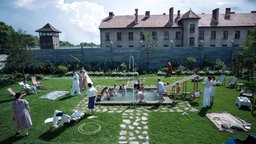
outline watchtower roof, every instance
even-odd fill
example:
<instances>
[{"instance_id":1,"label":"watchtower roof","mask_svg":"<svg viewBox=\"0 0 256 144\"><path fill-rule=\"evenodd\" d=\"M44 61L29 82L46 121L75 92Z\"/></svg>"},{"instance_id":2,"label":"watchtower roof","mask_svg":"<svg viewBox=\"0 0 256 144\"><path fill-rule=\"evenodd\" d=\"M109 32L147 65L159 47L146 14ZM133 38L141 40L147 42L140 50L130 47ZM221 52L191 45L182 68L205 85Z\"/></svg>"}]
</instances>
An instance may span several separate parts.
<instances>
[{"instance_id":1,"label":"watchtower roof","mask_svg":"<svg viewBox=\"0 0 256 144\"><path fill-rule=\"evenodd\" d=\"M62 32L52 26L51 24L47 23L45 26L35 31L38 32L51 32L60 33Z\"/></svg>"}]
</instances>

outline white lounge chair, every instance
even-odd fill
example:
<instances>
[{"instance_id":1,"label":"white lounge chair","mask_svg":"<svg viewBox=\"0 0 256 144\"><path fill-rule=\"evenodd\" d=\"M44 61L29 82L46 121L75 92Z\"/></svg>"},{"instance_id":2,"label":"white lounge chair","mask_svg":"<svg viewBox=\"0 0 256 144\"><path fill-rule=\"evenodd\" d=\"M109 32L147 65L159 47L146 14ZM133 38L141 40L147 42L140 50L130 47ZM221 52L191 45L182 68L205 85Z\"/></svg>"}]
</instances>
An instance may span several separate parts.
<instances>
[{"instance_id":1,"label":"white lounge chair","mask_svg":"<svg viewBox=\"0 0 256 144\"><path fill-rule=\"evenodd\" d=\"M219 79L216 83L217 87L218 86L224 83L225 81L226 76L224 75L220 75Z\"/></svg>"},{"instance_id":2,"label":"white lounge chair","mask_svg":"<svg viewBox=\"0 0 256 144\"><path fill-rule=\"evenodd\" d=\"M234 77L233 77L228 85L228 87L233 88L234 88L237 82L238 78Z\"/></svg>"}]
</instances>

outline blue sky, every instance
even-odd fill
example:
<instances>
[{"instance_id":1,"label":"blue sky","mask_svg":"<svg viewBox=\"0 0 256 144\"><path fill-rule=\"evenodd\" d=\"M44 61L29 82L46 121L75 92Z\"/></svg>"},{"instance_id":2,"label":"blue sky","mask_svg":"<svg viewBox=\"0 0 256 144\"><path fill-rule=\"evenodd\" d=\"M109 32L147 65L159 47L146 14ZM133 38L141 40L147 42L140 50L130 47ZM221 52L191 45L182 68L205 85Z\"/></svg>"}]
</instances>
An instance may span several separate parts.
<instances>
[{"instance_id":1,"label":"blue sky","mask_svg":"<svg viewBox=\"0 0 256 144\"><path fill-rule=\"evenodd\" d=\"M220 13L225 13L225 8L230 7L233 12L240 13L249 13L254 10L256 10L256 0L1 0L0 5L0 20L11 26L16 30L20 28L29 34L36 35L39 35L34 31L49 23L62 32L60 35L60 40L64 41L68 41L74 44L78 44L81 42L93 42L99 44L100 42L100 33L98 27L102 19L108 16L108 12L114 12L115 15L133 15L137 7L140 15L144 15L146 11L150 11L151 14L159 14L168 13L170 7L174 7L174 13L176 14L177 10L181 10L181 14L186 13L190 8L196 13L206 13L211 14L212 10L216 8L220 8Z\"/></svg>"}]
</instances>

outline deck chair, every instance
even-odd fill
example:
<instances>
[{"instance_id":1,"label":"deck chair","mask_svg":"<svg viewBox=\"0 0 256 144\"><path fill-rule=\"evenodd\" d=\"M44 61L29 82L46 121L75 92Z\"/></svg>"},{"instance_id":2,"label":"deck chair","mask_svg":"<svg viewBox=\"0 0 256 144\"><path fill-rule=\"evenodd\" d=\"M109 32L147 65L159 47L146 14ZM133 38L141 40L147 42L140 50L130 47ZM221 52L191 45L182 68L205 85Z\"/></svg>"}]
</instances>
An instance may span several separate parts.
<instances>
[{"instance_id":1,"label":"deck chair","mask_svg":"<svg viewBox=\"0 0 256 144\"><path fill-rule=\"evenodd\" d=\"M7 90L14 99L15 97L15 95L16 93L10 86ZM27 93L22 93L22 96L25 96L26 94Z\"/></svg>"},{"instance_id":2,"label":"deck chair","mask_svg":"<svg viewBox=\"0 0 256 144\"><path fill-rule=\"evenodd\" d=\"M233 77L230 82L229 81L228 87L233 88L234 88L237 82L238 78L234 77Z\"/></svg>"},{"instance_id":3,"label":"deck chair","mask_svg":"<svg viewBox=\"0 0 256 144\"><path fill-rule=\"evenodd\" d=\"M224 75L220 75L219 80L216 82L216 86L218 86L224 83L225 81L226 76Z\"/></svg>"},{"instance_id":4,"label":"deck chair","mask_svg":"<svg viewBox=\"0 0 256 144\"><path fill-rule=\"evenodd\" d=\"M43 85L41 82L37 81L36 77L31 77L32 83L38 88L42 87Z\"/></svg>"},{"instance_id":5,"label":"deck chair","mask_svg":"<svg viewBox=\"0 0 256 144\"><path fill-rule=\"evenodd\" d=\"M14 99L15 97L16 92L11 88L9 88L11 87L7 88L7 90Z\"/></svg>"}]
</instances>

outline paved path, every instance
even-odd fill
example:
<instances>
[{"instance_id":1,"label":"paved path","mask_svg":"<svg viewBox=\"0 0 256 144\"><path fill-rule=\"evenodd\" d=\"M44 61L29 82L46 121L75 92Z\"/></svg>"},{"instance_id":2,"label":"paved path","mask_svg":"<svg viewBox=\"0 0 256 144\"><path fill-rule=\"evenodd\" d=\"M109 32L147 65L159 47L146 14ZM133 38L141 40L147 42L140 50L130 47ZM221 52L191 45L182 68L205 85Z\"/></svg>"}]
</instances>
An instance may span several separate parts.
<instances>
[{"instance_id":1,"label":"paved path","mask_svg":"<svg viewBox=\"0 0 256 144\"><path fill-rule=\"evenodd\" d=\"M144 106L138 107L135 109L129 109L129 106L105 106L97 105L95 111L98 113L104 112L111 113L122 113L122 122L120 125L119 140L119 144L148 144L150 139L148 133L148 117L149 113L154 112L178 112L182 113L187 112L192 112L199 111L191 106L187 101L181 101L174 107L170 107L169 105L165 106L159 106L161 107L155 109L150 106ZM86 96L74 109L74 110L78 110L88 112L87 106L88 100Z\"/></svg>"}]
</instances>

